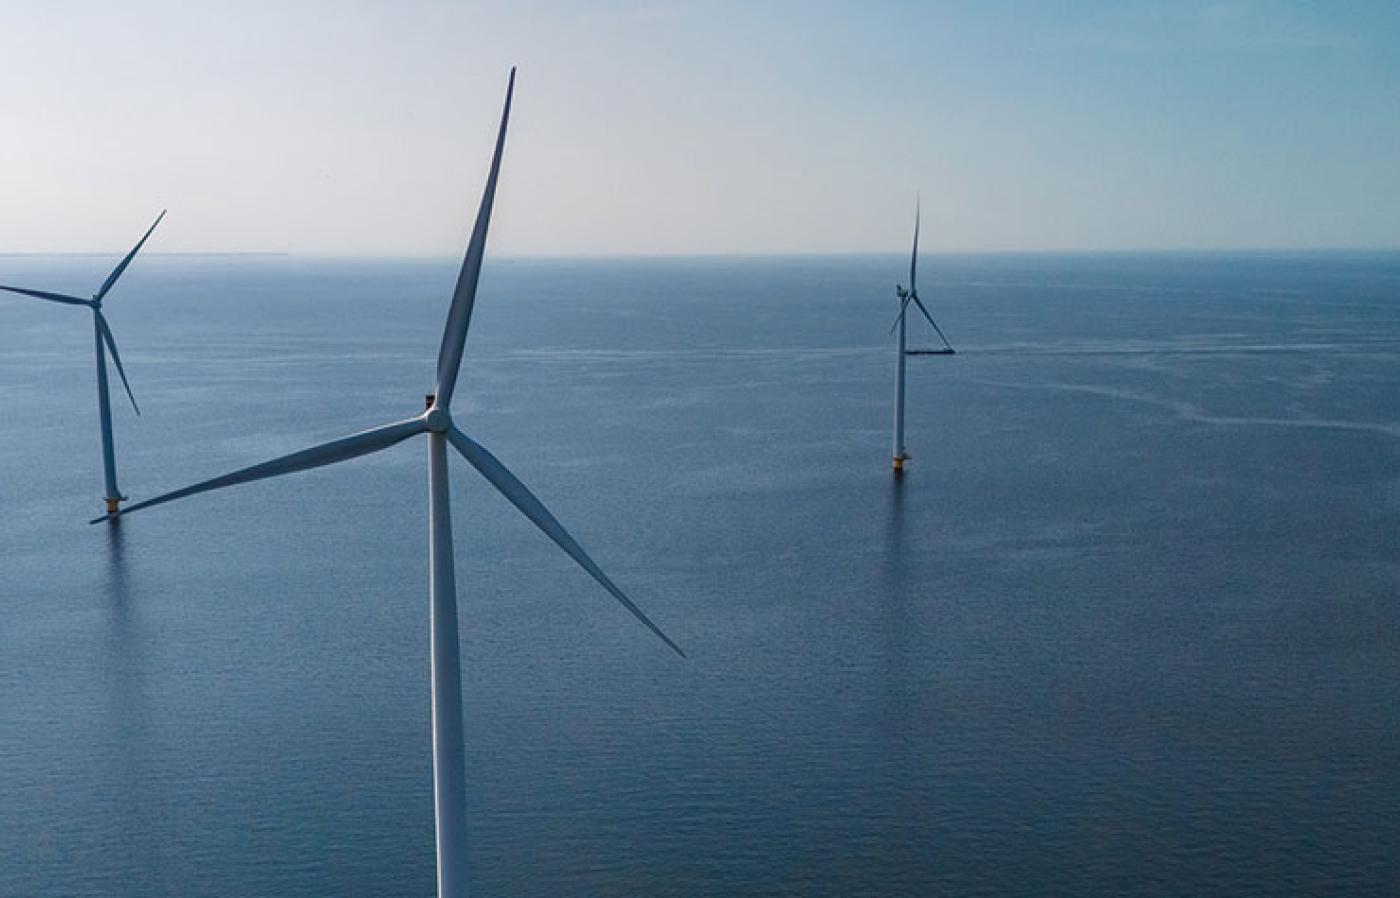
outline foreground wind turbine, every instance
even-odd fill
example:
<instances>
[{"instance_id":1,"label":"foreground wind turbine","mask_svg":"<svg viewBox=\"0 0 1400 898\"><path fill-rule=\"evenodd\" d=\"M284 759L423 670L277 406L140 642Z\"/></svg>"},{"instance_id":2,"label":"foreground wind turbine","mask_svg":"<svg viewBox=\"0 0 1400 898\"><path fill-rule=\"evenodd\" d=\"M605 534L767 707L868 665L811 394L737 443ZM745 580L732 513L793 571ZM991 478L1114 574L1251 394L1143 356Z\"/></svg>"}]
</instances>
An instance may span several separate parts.
<instances>
[{"instance_id":1,"label":"foreground wind turbine","mask_svg":"<svg viewBox=\"0 0 1400 898\"><path fill-rule=\"evenodd\" d=\"M897 475L903 472L905 461L910 457L905 450L904 439L905 376L906 356L913 354L933 354L952 355L954 351L941 330L919 298L916 287L916 275L920 214L919 203L916 196L916 215L910 271L910 285L907 290L901 285L896 284L896 292L900 302L899 313L891 332L897 331L897 369L893 448L893 468ZM918 307L943 342L943 348L931 350L908 350L906 346L906 312L911 301Z\"/></svg>"},{"instance_id":2,"label":"foreground wind turbine","mask_svg":"<svg viewBox=\"0 0 1400 898\"><path fill-rule=\"evenodd\" d=\"M103 300L165 215L163 210L143 237L109 275L100 288L90 299L31 289L0 285L1 290L66 304L87 306L92 310L94 326L99 413L107 512L109 516L117 514L119 505L126 497L120 493L117 482L105 350L109 350L126 391L136 413L140 414L123 368L113 335L102 311Z\"/></svg>"},{"instance_id":3,"label":"foreground wind turbine","mask_svg":"<svg viewBox=\"0 0 1400 898\"><path fill-rule=\"evenodd\" d=\"M608 578L543 505L498 459L456 427L448 411L458 376L482 262L511 103L515 73L512 69L495 149L485 190L452 300L438 356L436 393L429 396L425 414L335 440L131 505L123 514L198 493L340 462L385 449L418 434L427 433L429 456L430 609L433 754L438 894L443 898L456 898L467 893L465 826L465 763L457 615L447 473L446 444L450 444L499 491L596 580L637 619L681 656L683 652Z\"/></svg>"}]
</instances>

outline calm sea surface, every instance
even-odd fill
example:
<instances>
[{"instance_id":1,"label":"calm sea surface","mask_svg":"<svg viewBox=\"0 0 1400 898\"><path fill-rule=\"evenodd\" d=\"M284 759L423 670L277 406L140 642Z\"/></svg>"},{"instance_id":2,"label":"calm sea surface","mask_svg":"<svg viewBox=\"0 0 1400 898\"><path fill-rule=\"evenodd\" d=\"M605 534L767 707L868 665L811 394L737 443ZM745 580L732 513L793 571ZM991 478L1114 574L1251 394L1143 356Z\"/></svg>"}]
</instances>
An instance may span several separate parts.
<instances>
[{"instance_id":1,"label":"calm sea surface","mask_svg":"<svg viewBox=\"0 0 1400 898\"><path fill-rule=\"evenodd\" d=\"M472 876L478 895L1395 895L1400 868L1400 255L1234 255L927 257L921 289L960 355L910 358L907 477L890 477L893 285L905 276L903 257L487 262L456 405L457 422L511 466L691 657L677 660L468 468L452 462L466 700ZM433 887L427 616L426 444L421 439L349 464L198 497L93 528L102 498L89 315L84 310L5 295L0 311L0 896L431 895ZM455 274L455 262L152 256L137 259L106 305L143 417L113 396L120 481L133 500L421 410ZM90 294L116 257L0 257L0 282ZM913 345L934 344L916 321Z\"/></svg>"}]
</instances>

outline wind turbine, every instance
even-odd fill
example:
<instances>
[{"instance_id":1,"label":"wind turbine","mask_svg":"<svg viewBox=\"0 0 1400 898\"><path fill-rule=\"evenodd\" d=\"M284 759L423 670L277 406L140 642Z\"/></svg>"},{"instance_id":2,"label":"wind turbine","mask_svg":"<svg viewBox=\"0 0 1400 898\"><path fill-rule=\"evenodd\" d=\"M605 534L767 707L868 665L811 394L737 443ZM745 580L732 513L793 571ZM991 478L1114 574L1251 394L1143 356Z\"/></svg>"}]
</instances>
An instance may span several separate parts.
<instances>
[{"instance_id":1,"label":"wind turbine","mask_svg":"<svg viewBox=\"0 0 1400 898\"><path fill-rule=\"evenodd\" d=\"M896 284L896 294L900 301L899 314L890 332L897 331L897 369L893 448L893 469L897 475L902 474L905 461L910 457L905 450L904 439L904 423L906 356L930 354L951 355L954 351L941 330L919 298L916 287L916 277L920 214L919 202L916 195L916 215L910 271L910 285L907 290L901 285ZM943 348L930 350L908 350L906 340L906 312L911 301L918 307L943 342Z\"/></svg>"},{"instance_id":2,"label":"wind turbine","mask_svg":"<svg viewBox=\"0 0 1400 898\"><path fill-rule=\"evenodd\" d=\"M529 519L572 558L637 619L683 658L685 654L609 579L547 509L495 456L456 427L449 410L458 376L481 268L511 104L515 74L512 69L487 183L454 292L438 356L436 393L428 395L424 414L319 445L133 504L124 514L202 492L319 467L373 453L420 434L428 434L429 486L429 551L433 761L438 895L442 898L456 898L467 894L465 826L465 768L458 625L450 516L446 449L449 444Z\"/></svg>"},{"instance_id":3,"label":"wind turbine","mask_svg":"<svg viewBox=\"0 0 1400 898\"><path fill-rule=\"evenodd\" d=\"M100 430L106 494L105 499L108 515L113 517L118 511L119 503L127 498L120 493L117 483L105 350L109 350L134 410L140 414L122 365L113 335L102 311L103 300L150 236L165 214L164 209L139 242L113 270L96 293L90 299L51 292L0 285L1 290L65 304L87 306L92 310L94 327Z\"/></svg>"}]
</instances>

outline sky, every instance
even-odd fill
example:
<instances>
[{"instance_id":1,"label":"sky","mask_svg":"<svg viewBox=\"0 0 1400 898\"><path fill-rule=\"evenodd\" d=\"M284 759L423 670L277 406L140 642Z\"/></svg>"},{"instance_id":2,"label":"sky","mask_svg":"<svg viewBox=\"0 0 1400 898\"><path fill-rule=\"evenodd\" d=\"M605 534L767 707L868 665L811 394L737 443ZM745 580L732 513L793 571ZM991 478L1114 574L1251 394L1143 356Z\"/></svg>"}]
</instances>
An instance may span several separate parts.
<instances>
[{"instance_id":1,"label":"sky","mask_svg":"<svg viewBox=\"0 0 1400 898\"><path fill-rule=\"evenodd\" d=\"M171 210L149 249L158 252L272 252L439 256L460 254L475 215L510 66L520 67L490 251L526 255L902 252L907 245L916 190L922 195L924 248L937 252L1400 247L1400 2L1376 2L1068 2L541 2L260 2L0 2L0 252L124 252L163 207Z\"/></svg>"}]
</instances>

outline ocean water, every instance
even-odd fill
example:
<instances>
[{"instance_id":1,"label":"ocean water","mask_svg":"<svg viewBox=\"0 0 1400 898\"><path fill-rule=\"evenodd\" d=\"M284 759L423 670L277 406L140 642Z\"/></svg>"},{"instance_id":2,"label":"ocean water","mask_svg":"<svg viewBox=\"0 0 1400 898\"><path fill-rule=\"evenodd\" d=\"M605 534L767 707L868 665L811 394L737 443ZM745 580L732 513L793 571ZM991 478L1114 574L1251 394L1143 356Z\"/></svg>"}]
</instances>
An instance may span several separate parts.
<instances>
[{"instance_id":1,"label":"ocean water","mask_svg":"<svg viewBox=\"0 0 1400 898\"><path fill-rule=\"evenodd\" d=\"M691 657L676 659L461 462L452 463L468 747L471 880L478 895L1393 895L1400 873L1400 254L926 257L921 290L960 354L910 358L907 476L889 472L894 296L903 257L488 261L455 410L459 424L508 463ZM356 462L198 497L94 527L102 494L88 313L10 295L0 301L0 895L95 896L432 895L433 884L426 587L426 444L420 439ZM133 500L421 410L455 274L453 261L149 256L135 262L106 304L143 417L113 396L121 485ZM90 293L116 258L1 256L0 282ZM915 321L913 346L934 341Z\"/></svg>"}]
</instances>

